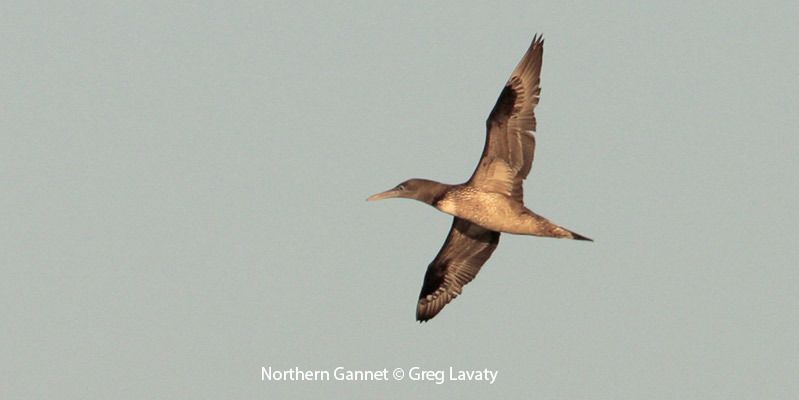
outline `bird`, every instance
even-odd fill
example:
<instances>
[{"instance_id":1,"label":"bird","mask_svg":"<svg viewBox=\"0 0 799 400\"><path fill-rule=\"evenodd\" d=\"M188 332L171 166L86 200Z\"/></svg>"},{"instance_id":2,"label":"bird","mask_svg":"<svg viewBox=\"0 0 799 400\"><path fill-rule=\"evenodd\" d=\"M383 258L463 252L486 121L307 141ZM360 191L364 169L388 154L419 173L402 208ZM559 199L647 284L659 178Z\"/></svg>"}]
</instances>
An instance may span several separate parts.
<instances>
[{"instance_id":1,"label":"bird","mask_svg":"<svg viewBox=\"0 0 799 400\"><path fill-rule=\"evenodd\" d=\"M558 225L526 208L523 201L523 181L530 172L534 156L536 123L534 112L540 97L540 79L544 42L543 35L534 35L533 41L507 81L486 121L486 139L480 160L469 180L460 184L447 184L425 179L409 179L388 190L368 197L367 202L391 198L406 198L420 201L454 217L446 240L426 271L416 308L416 321L423 322L430 320L462 292L464 286L473 280L497 247L501 233L593 241L589 238Z\"/></svg>"}]
</instances>

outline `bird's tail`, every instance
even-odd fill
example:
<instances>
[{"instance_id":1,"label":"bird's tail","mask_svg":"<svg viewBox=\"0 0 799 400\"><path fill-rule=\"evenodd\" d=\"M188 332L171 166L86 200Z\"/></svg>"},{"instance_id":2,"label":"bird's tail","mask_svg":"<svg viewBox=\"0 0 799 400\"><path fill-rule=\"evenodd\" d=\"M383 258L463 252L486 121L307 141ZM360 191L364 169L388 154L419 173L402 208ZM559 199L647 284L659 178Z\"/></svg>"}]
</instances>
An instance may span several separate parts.
<instances>
[{"instance_id":1,"label":"bird's tail","mask_svg":"<svg viewBox=\"0 0 799 400\"><path fill-rule=\"evenodd\" d=\"M526 215L528 216L530 225L526 226L528 230L522 233L536 236L562 238L586 241L593 241L593 239L569 230L558 225L545 218L535 213L526 208Z\"/></svg>"},{"instance_id":2,"label":"bird's tail","mask_svg":"<svg viewBox=\"0 0 799 400\"><path fill-rule=\"evenodd\" d=\"M536 233L533 235L539 236L554 237L563 239L586 240L590 242L595 240L588 237L589 236L584 236L576 232L573 232L561 226L555 224L543 217L536 215Z\"/></svg>"},{"instance_id":3,"label":"bird's tail","mask_svg":"<svg viewBox=\"0 0 799 400\"><path fill-rule=\"evenodd\" d=\"M558 238L580 240L586 240L593 243L594 240L587 236L584 236L576 232L573 232L561 226L555 225L551 232L555 234L553 236Z\"/></svg>"},{"instance_id":4,"label":"bird's tail","mask_svg":"<svg viewBox=\"0 0 799 400\"><path fill-rule=\"evenodd\" d=\"M570 238L576 240L590 241L593 242L593 239L584 236L572 231L566 230L571 236Z\"/></svg>"},{"instance_id":5,"label":"bird's tail","mask_svg":"<svg viewBox=\"0 0 799 400\"><path fill-rule=\"evenodd\" d=\"M593 239L569 230L560 226L554 224L548 221L547 220L549 226L547 230L549 234L544 236L550 236L560 238L564 238L576 240L589 241L593 242Z\"/></svg>"}]
</instances>

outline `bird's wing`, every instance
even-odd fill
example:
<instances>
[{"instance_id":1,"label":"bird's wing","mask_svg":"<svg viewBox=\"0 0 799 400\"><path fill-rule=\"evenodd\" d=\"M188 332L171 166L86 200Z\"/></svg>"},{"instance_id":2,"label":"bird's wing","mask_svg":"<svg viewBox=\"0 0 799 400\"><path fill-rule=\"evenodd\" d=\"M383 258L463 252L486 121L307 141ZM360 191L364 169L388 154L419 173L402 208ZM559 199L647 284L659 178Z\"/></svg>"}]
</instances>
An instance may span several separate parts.
<instances>
[{"instance_id":1,"label":"bird's wing","mask_svg":"<svg viewBox=\"0 0 799 400\"><path fill-rule=\"evenodd\" d=\"M534 110L539 101L540 89L540 76L544 41L542 37L537 36L509 78L487 120L487 134L484 148L480 162L468 183L484 190L507 194L521 202L523 197L522 182L529 174L534 156L536 120Z\"/></svg>"},{"instance_id":2,"label":"bird's wing","mask_svg":"<svg viewBox=\"0 0 799 400\"><path fill-rule=\"evenodd\" d=\"M455 217L446 242L428 268L426 272L417 307L417 321L426 321L432 318L440 312L442 308L461 293L462 287L474 279L481 267L488 259L498 245L500 233L485 229L464 219Z\"/></svg>"}]
</instances>

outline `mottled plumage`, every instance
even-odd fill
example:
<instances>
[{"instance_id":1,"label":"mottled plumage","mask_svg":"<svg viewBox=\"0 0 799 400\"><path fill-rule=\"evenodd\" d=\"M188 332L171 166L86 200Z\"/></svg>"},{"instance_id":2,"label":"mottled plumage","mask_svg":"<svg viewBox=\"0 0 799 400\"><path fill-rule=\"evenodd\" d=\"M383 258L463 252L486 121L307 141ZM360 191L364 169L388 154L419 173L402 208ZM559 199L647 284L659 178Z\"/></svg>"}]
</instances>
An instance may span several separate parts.
<instances>
[{"instance_id":1,"label":"mottled plumage","mask_svg":"<svg viewBox=\"0 0 799 400\"><path fill-rule=\"evenodd\" d=\"M542 37L535 37L531 45L509 78L486 122L487 131L485 145L480 161L470 179L463 184L451 185L420 179L411 179L387 191L371 196L368 200L401 197L419 200L455 217L446 241L426 272L417 307L417 320L426 321L434 317L447 304L461 293L463 287L473 279L498 245L500 232L581 240L592 240L563 228L536 214L524 206L522 182L530 172L534 155L536 122L534 110L539 101L543 43Z\"/></svg>"}]
</instances>

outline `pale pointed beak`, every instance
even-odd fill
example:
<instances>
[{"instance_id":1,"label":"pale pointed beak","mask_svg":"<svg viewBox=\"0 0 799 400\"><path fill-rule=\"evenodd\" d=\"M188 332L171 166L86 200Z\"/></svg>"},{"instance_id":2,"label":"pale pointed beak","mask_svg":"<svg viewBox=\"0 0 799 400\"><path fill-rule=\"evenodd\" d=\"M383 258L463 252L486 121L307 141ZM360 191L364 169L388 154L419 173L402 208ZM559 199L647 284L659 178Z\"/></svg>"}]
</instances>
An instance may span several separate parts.
<instances>
[{"instance_id":1,"label":"pale pointed beak","mask_svg":"<svg viewBox=\"0 0 799 400\"><path fill-rule=\"evenodd\" d=\"M395 198L400 196L402 192L394 188L371 196L366 200L369 201L374 201L391 198Z\"/></svg>"}]
</instances>

